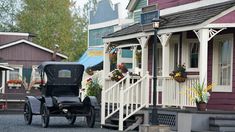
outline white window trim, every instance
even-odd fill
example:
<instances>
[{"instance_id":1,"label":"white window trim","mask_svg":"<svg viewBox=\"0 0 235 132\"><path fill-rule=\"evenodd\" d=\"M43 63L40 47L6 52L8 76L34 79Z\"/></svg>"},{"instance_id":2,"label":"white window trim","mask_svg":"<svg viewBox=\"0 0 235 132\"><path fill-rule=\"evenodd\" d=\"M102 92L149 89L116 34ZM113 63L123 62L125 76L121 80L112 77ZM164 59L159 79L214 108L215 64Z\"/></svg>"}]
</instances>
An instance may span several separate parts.
<instances>
[{"instance_id":1,"label":"white window trim","mask_svg":"<svg viewBox=\"0 0 235 132\"><path fill-rule=\"evenodd\" d=\"M36 69L37 69L38 65L32 65L32 70L31 74L30 83L35 80L35 75L34 77L35 73ZM39 84L33 84L33 87L38 88L39 86Z\"/></svg>"},{"instance_id":2,"label":"white window trim","mask_svg":"<svg viewBox=\"0 0 235 132\"><path fill-rule=\"evenodd\" d=\"M19 76L23 77L23 65L10 65L11 67L15 69L19 69ZM8 84L9 87L19 87L22 85L20 84ZM7 81L9 81L10 73L10 71L7 71ZM22 78L19 77L19 80L23 81Z\"/></svg>"},{"instance_id":3,"label":"white window trim","mask_svg":"<svg viewBox=\"0 0 235 132\"><path fill-rule=\"evenodd\" d=\"M200 54L199 52L198 61L198 68L191 68L190 65L190 43L199 43L199 44L200 46L200 42L197 40L199 39L194 38L196 39L187 39L186 41L186 45L185 46L187 50L185 51L186 53L185 59L186 57L185 61L186 60L185 66L186 64L186 71L189 72L199 72L200 62Z\"/></svg>"},{"instance_id":4,"label":"white window trim","mask_svg":"<svg viewBox=\"0 0 235 132\"><path fill-rule=\"evenodd\" d=\"M214 37L213 41L213 45L218 44L216 40L226 40L230 39L232 41L231 44L232 47L231 52L231 68L230 81L230 85L226 86L217 85L216 83L216 86L211 90L214 92L232 92L232 83L233 77L232 79L233 75L233 44L234 46L233 34L228 34L224 35L218 35ZM212 72L212 82L216 82L216 79L214 75L213 76L213 72L216 75L218 70L217 70L216 66L218 62L218 57L217 59L218 53L219 52L215 52L215 48L213 48L213 57Z\"/></svg>"}]
</instances>

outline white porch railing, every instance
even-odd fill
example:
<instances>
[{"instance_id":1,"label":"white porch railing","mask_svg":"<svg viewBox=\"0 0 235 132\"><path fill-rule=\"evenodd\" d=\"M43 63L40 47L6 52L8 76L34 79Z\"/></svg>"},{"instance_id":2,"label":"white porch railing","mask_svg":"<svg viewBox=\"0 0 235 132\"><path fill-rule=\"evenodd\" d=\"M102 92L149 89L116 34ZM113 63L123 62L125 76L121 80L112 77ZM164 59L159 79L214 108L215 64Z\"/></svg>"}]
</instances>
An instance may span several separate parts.
<instances>
[{"instance_id":1,"label":"white porch railing","mask_svg":"<svg viewBox=\"0 0 235 132\"><path fill-rule=\"evenodd\" d=\"M158 77L158 89L157 95L158 99L157 100L157 101L158 105L162 105L163 107L168 106L174 106L182 108L185 107L195 107L196 105L190 97L194 97L195 96L193 92L187 89L194 87L193 86L194 84L198 82L199 82L199 77L188 77L185 82L179 83L176 81L171 77ZM149 104L152 104L153 100L152 95L151 97L151 103ZM161 101L158 100L159 99L161 99ZM161 92L161 97L160 95Z\"/></svg>"},{"instance_id":2,"label":"white porch railing","mask_svg":"<svg viewBox=\"0 0 235 132\"><path fill-rule=\"evenodd\" d=\"M107 119L119 111L119 130L122 131L123 129L123 122L138 111L144 107L148 107L149 105L149 74L147 73L144 77L140 78L140 77L131 76L128 74L122 79L118 82L115 83L109 79L105 79L105 88L103 92L102 90L102 100L101 111L102 115L101 120L101 124L105 124L105 120Z\"/></svg>"}]
</instances>

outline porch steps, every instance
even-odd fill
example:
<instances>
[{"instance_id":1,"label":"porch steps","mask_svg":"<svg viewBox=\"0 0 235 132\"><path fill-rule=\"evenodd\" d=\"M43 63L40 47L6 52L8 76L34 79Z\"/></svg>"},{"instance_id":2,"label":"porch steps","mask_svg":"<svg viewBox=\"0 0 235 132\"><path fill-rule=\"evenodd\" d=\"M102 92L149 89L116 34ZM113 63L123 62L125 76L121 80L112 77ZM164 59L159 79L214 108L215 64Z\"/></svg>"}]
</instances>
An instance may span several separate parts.
<instances>
[{"instance_id":1,"label":"porch steps","mask_svg":"<svg viewBox=\"0 0 235 132\"><path fill-rule=\"evenodd\" d=\"M210 117L209 120L209 129L215 131L230 132L234 132L235 130L235 118L233 117Z\"/></svg>"}]
</instances>

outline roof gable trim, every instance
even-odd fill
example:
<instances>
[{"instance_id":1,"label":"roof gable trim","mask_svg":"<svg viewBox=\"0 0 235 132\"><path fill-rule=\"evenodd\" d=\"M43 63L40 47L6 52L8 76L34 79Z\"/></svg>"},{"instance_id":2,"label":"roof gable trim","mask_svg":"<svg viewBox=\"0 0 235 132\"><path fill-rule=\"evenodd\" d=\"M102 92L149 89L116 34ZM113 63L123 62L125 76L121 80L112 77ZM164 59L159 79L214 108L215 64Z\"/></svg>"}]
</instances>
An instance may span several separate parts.
<instances>
[{"instance_id":1,"label":"roof gable trim","mask_svg":"<svg viewBox=\"0 0 235 132\"><path fill-rule=\"evenodd\" d=\"M0 49L2 49L16 45L23 43L25 43L32 46L40 49L50 53L54 53L55 52L51 50L42 46L36 44L32 42L28 41L24 39L23 39L21 40L20 40L6 44L2 46L0 46ZM63 58L67 59L69 58L65 55L58 53L56 53L57 55Z\"/></svg>"}]
</instances>

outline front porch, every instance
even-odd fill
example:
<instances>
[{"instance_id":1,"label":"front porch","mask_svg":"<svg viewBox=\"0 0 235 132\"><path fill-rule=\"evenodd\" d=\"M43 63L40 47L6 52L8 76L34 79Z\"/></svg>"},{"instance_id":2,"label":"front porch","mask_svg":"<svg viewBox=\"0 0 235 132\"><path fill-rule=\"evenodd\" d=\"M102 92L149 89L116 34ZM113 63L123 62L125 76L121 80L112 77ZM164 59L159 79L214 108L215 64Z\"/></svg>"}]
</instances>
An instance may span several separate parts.
<instances>
[{"instance_id":1,"label":"front porch","mask_svg":"<svg viewBox=\"0 0 235 132\"><path fill-rule=\"evenodd\" d=\"M229 110L234 109L234 103L225 96L228 95L233 95L233 89L234 59L234 26L217 23L212 23L217 19L227 14L235 9L227 4L223 5L216 5L209 10L221 8L215 12L215 17L207 16L205 14L206 19L192 18L198 21L195 23L188 22L186 18L190 18L199 12L201 9L196 9L189 12L181 12L186 17L176 17L181 14L174 14L167 16L160 22L164 23L158 32L157 53L156 67L152 67L152 62L153 50L152 50L154 35L152 31L145 32L141 30L141 25L137 23L107 36L104 40L105 44L104 45L104 86L102 94L101 124L104 124L107 119L118 113L119 121L119 130L123 130L123 122L140 110L147 108L155 101L156 101L158 106L164 108L173 107L177 107L181 109L195 108L196 106L193 100L190 98L195 96L193 92L187 91L188 88L192 88L196 83L207 85L207 84L216 83L216 85L211 92L211 98L208 104L208 108L211 109ZM132 50L132 67L123 79L117 82L111 81L108 75L112 74L110 67L109 52L115 48L118 49L117 51L128 48ZM168 75L179 65L185 65L187 74L187 79L182 83L177 82L171 77ZM152 98L153 80L152 73L153 69L157 69L157 99L155 100ZM139 63L136 57L136 51L141 51L141 60ZM179 26L171 24L175 21L176 23L179 21L185 21L185 23ZM170 25L165 21L172 18L176 18L171 20ZM219 104L228 105L222 108ZM221 99L224 101L214 101ZM225 14L217 15L222 12ZM229 105L225 102L230 101ZM149 123L145 119L145 123Z\"/></svg>"}]
</instances>

